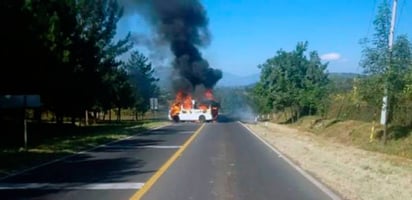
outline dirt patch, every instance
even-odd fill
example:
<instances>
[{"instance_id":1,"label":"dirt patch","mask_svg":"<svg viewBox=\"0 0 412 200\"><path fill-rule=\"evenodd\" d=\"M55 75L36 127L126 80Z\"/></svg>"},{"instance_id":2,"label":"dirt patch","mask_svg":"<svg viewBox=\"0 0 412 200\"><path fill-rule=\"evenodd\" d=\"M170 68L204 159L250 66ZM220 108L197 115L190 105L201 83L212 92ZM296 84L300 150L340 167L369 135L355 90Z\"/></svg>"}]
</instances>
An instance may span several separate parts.
<instances>
[{"instance_id":1,"label":"dirt patch","mask_svg":"<svg viewBox=\"0 0 412 200\"><path fill-rule=\"evenodd\" d=\"M396 199L403 200L412 198L412 160L364 150L347 145L334 142L314 134L307 132L272 123L260 123L255 125L246 125L251 129L302 167L330 187L342 195L346 199L370 199L377 200Z\"/></svg>"}]
</instances>

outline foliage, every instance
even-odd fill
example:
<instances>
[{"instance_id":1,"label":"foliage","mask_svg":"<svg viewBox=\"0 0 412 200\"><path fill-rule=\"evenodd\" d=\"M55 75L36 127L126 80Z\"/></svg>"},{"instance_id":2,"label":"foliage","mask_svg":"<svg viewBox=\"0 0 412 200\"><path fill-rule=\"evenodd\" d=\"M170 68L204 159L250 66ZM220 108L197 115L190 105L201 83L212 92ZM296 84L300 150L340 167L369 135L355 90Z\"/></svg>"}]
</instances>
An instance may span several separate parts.
<instances>
[{"instance_id":1,"label":"foliage","mask_svg":"<svg viewBox=\"0 0 412 200\"><path fill-rule=\"evenodd\" d=\"M328 93L335 94L339 94L343 93L350 92L352 91L356 80L363 77L361 75L352 73L330 73L328 77L329 77L330 80L329 89Z\"/></svg>"},{"instance_id":2,"label":"foliage","mask_svg":"<svg viewBox=\"0 0 412 200\"><path fill-rule=\"evenodd\" d=\"M388 65L389 58L388 43L389 42L390 20L391 13L389 5L387 1L383 1L383 3L379 6L377 15L373 23L374 25L375 31L372 39L364 38L361 40L363 58L360 62L360 66L364 67L364 73L369 75L374 74L381 74L385 72Z\"/></svg>"},{"instance_id":3,"label":"foliage","mask_svg":"<svg viewBox=\"0 0 412 200\"><path fill-rule=\"evenodd\" d=\"M123 11L117 0L78 1L68 0L4 0L0 5L0 9L3 19L16 19L14 20L4 20L6 29L2 33L2 60L12 64L6 67L2 68L0 80L0 94L40 94L45 107L55 112L57 121L61 122L64 116L70 116L74 119L83 115L85 110L107 111L113 107L129 107L134 103L132 86L129 82L127 72L121 68L122 62L117 58L131 49L130 35L120 40L114 40L117 23L122 16Z\"/></svg>"},{"instance_id":4,"label":"foliage","mask_svg":"<svg viewBox=\"0 0 412 200\"><path fill-rule=\"evenodd\" d=\"M276 56L267 60L266 62L258 67L261 69L261 80L256 86L254 92L255 96L255 101L259 104L264 104L259 109L260 112L277 111L283 111L287 108L292 108L293 112L293 117L297 118L301 115L314 114L323 110L322 100L326 97L327 85L329 80L325 72L327 65L322 63L316 51L309 52L308 57L306 54L308 43L298 43L294 51L288 52L281 50L278 51Z\"/></svg>"},{"instance_id":5,"label":"foliage","mask_svg":"<svg viewBox=\"0 0 412 200\"><path fill-rule=\"evenodd\" d=\"M365 75L368 75L360 81L359 86L360 95L362 99L377 110L381 108L385 87L388 91L389 103L389 121L392 122L398 123L402 117L399 111L407 107L405 98L408 96L408 78L412 72L412 46L406 35L399 35L395 40L391 51L388 46L389 40L390 23L391 11L388 2L384 1L379 7L377 15L374 21L375 33L371 39L366 38L362 40L363 50L363 57L359 65L363 67Z\"/></svg>"},{"instance_id":6,"label":"foliage","mask_svg":"<svg viewBox=\"0 0 412 200\"><path fill-rule=\"evenodd\" d=\"M152 66L147 57L146 57L141 53L137 51L132 52L129 60L124 66L128 74L130 83L132 85L133 89L132 93L135 99L134 106L136 113L144 113L148 111L150 107L150 98L157 96L159 93L159 89L156 83L158 79L154 77L154 70Z\"/></svg>"}]
</instances>

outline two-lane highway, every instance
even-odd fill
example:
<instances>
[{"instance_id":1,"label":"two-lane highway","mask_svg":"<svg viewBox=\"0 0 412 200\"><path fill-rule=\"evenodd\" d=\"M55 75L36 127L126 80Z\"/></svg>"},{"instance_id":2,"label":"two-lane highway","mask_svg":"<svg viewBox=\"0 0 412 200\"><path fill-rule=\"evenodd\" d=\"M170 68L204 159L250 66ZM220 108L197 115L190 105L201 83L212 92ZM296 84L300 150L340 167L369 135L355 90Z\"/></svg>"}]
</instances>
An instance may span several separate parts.
<instances>
[{"instance_id":1,"label":"two-lane highway","mask_svg":"<svg viewBox=\"0 0 412 200\"><path fill-rule=\"evenodd\" d=\"M201 124L187 123L175 124L118 142L21 174L0 181L0 199L127 199L141 196L146 200L179 200L192 199L196 200L227 199L245 200L256 199L314 199L319 200L331 198L281 158L239 123L235 122L225 123L207 123L200 130Z\"/></svg>"},{"instance_id":2,"label":"two-lane highway","mask_svg":"<svg viewBox=\"0 0 412 200\"><path fill-rule=\"evenodd\" d=\"M143 198L146 200L157 200L161 199L176 200L208 200L212 199L225 200L233 199L236 200L248 200L253 199L260 200L289 199L304 200L314 199L312 200L332 199L299 173L286 162L260 141L239 123L235 122L228 123L219 123L207 124L194 142L154 185Z\"/></svg>"}]
</instances>

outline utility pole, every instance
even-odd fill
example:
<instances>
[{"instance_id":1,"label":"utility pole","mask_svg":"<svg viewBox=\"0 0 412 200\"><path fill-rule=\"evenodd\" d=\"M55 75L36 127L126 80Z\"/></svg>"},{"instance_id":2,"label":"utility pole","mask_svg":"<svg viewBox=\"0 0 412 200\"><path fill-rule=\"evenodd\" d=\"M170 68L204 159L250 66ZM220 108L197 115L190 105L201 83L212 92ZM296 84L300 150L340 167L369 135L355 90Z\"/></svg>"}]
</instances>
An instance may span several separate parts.
<instances>
[{"instance_id":1,"label":"utility pole","mask_svg":"<svg viewBox=\"0 0 412 200\"><path fill-rule=\"evenodd\" d=\"M381 113L381 123L384 127L383 139L383 143L385 144L387 139L387 128L389 113L389 94L388 96L389 90L389 81L387 76L385 85L383 101ZM393 0L392 11L390 28L389 37L389 45L388 43L389 54L388 67L387 65L386 75L388 76L390 72L392 56L392 49L393 45L394 33L396 19L397 5L398 1L397 0Z\"/></svg>"},{"instance_id":2,"label":"utility pole","mask_svg":"<svg viewBox=\"0 0 412 200\"><path fill-rule=\"evenodd\" d=\"M26 113L27 101L27 96L25 95L23 95L23 117L24 133L24 149L27 150L27 121L26 117L27 117Z\"/></svg>"}]
</instances>

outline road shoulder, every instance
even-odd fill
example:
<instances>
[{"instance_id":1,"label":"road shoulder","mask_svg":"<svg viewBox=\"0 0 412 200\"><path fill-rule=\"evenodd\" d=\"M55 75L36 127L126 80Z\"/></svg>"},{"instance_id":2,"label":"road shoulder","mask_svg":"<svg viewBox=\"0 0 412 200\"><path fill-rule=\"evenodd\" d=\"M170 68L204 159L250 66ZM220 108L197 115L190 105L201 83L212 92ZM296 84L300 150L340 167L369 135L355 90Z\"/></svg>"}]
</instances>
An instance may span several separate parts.
<instances>
[{"instance_id":1,"label":"road shoulder","mask_svg":"<svg viewBox=\"0 0 412 200\"><path fill-rule=\"evenodd\" d=\"M245 125L266 141L291 159L298 165L340 194L346 199L409 199L412 195L412 189L410 185L412 182L412 161L396 157L363 150L330 142L307 132L303 132L284 126L272 123L263 124L262 123Z\"/></svg>"}]
</instances>

